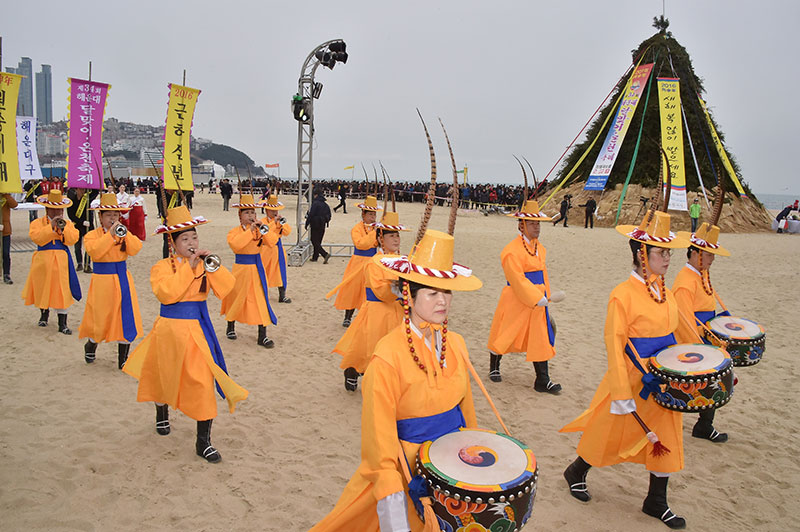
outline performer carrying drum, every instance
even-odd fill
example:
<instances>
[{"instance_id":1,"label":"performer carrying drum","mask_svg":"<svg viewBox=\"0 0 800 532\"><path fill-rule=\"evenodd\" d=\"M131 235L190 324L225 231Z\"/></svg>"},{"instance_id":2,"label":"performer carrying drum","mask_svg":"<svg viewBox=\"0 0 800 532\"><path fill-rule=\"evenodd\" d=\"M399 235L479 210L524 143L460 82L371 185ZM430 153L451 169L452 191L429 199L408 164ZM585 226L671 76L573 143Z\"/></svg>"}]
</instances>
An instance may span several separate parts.
<instances>
[{"instance_id":1,"label":"performer carrying drum","mask_svg":"<svg viewBox=\"0 0 800 532\"><path fill-rule=\"evenodd\" d=\"M240 224L229 231L227 238L229 246L235 254L235 263L233 267L233 274L236 279L235 287L223 298L220 314L226 316L227 324L226 337L232 340L236 340L235 322L258 326L257 344L268 349L274 347L274 341L267 337L267 323L277 324L277 319L269 303L267 273L262 260L262 250L269 235L269 226L257 221L256 208L260 206L251 194L243 194L233 207L238 208Z\"/></svg>"},{"instance_id":2,"label":"performer carrying drum","mask_svg":"<svg viewBox=\"0 0 800 532\"><path fill-rule=\"evenodd\" d=\"M334 307L345 312L342 327L349 327L355 310L360 308L366 300L364 280L363 276L360 274L365 263L376 254L377 240L377 233L371 225L375 223L377 211L381 210L377 204L377 198L373 196L367 196L364 202L357 205L361 210L361 221L355 225L351 231L351 236L354 246L354 252L349 261L343 275L343 280L338 287L338 294L334 302Z\"/></svg>"},{"instance_id":3,"label":"performer carrying drum","mask_svg":"<svg viewBox=\"0 0 800 532\"><path fill-rule=\"evenodd\" d=\"M127 270L127 258L136 254L142 249L142 242L120 223L120 213L129 211L129 207L117 204L117 196L112 193L104 193L101 197L99 206L91 210L99 210L100 227L88 232L84 238L86 253L95 261L83 317L79 330L79 338L88 338L84 348L85 363L94 363L98 342L118 342L118 366L121 370L128 357L130 344L143 332L138 300L132 275Z\"/></svg>"},{"instance_id":4,"label":"performer carrying drum","mask_svg":"<svg viewBox=\"0 0 800 532\"><path fill-rule=\"evenodd\" d=\"M609 367L587 409L560 432L583 432L577 447L578 458L563 472L571 495L584 503L591 499L587 486L587 473L592 466L601 467L624 462L642 463L650 473L650 486L642 508L644 513L657 518L673 529L686 527L685 519L672 513L667 502L667 485L670 474L683 469L682 413L659 406L650 394L658 393L660 381L648 372L648 359L664 348L676 343L673 333L678 328L679 314L674 295L665 287L664 276L669 266L672 249L688 247L688 242L670 232L670 216L664 212L650 210L639 226L617 226L617 231L628 237L633 257L634 270L627 280L617 286L610 295L605 326L605 341ZM664 447L672 451L664 454L655 451Z\"/></svg>"},{"instance_id":5,"label":"performer carrying drum","mask_svg":"<svg viewBox=\"0 0 800 532\"><path fill-rule=\"evenodd\" d=\"M249 393L228 376L225 361L208 312L206 302L211 290L221 299L234 288L235 279L227 269L219 264L219 257L200 247L196 227L208 222L203 216L193 217L186 206L168 209L166 223L156 229L156 234L167 234L176 255L159 261L153 266L150 276L153 291L161 303L160 313L151 331L133 352L123 368L124 372L139 380L137 400L141 402L156 402L156 428L158 435L170 434L168 407L176 408L197 421L196 454L213 464L221 460L220 453L211 445L210 435L212 422L217 413L217 406L214 394L214 382L221 396L227 400L230 411L234 411L237 402L245 399Z\"/></svg>"},{"instance_id":6,"label":"performer carrying drum","mask_svg":"<svg viewBox=\"0 0 800 532\"><path fill-rule=\"evenodd\" d=\"M454 291L476 290L483 285L468 268L453 263L454 238L446 233L426 229L435 196L430 190L428 202L413 252L407 256L374 258L375 263L400 278L405 317L402 323L378 342L362 383L363 389L361 464L347 485L335 507L312 531L356 531L363 532L421 530L423 525L409 500L401 471L402 461L413 464L420 444L464 427L476 427L476 420L467 365L468 353L461 335L448 330L447 320ZM435 185L435 165L433 149L431 145L432 181Z\"/></svg>"},{"instance_id":7,"label":"performer carrying drum","mask_svg":"<svg viewBox=\"0 0 800 532\"><path fill-rule=\"evenodd\" d=\"M54 309L58 316L58 331L67 335L73 334L67 325L67 308L76 300L81 300L81 289L72 256L67 247L76 244L80 235L73 223L64 217L64 210L72 204L71 200L62 196L61 189L52 189L46 195L38 196L37 202L45 206L46 216L31 221L29 229L29 237L38 247L32 257L30 271L22 292L25 305L36 305L40 310L39 327L47 326L50 308Z\"/></svg>"},{"instance_id":8,"label":"performer carrying drum","mask_svg":"<svg viewBox=\"0 0 800 532\"><path fill-rule=\"evenodd\" d=\"M261 219L261 223L269 228L261 247L261 253L269 287L278 287L278 303L291 303L291 299L286 296L287 277L286 257L281 237L290 235L292 230L291 226L279 213L284 207L275 194L268 195L267 202L261 204L262 209L266 210L266 216Z\"/></svg>"}]
</instances>

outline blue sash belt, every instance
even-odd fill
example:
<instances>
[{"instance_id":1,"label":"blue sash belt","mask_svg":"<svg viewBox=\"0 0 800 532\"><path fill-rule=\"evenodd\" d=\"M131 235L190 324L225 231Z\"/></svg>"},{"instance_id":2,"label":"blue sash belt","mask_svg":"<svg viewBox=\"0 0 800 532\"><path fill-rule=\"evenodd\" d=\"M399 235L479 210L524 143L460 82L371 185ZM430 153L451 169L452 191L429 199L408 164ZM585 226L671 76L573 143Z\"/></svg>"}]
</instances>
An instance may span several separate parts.
<instances>
[{"instance_id":1,"label":"blue sash belt","mask_svg":"<svg viewBox=\"0 0 800 532\"><path fill-rule=\"evenodd\" d=\"M673 333L659 337L635 337L628 338L634 346L640 358L649 358L655 355L659 351L667 347L677 343ZM643 375L642 379L643 387L640 393L640 397L645 400L652 394L659 393L662 382L658 377L646 371L638 361L628 345L626 345L625 352L633 364Z\"/></svg>"},{"instance_id":2,"label":"blue sash belt","mask_svg":"<svg viewBox=\"0 0 800 532\"><path fill-rule=\"evenodd\" d=\"M525 277L533 284L538 285L545 285L543 271L537 269L537 271L524 272ZM549 342L551 346L554 346L555 340L555 332L552 327L552 324L550 320L549 307L545 307L548 336ZM545 297L549 297L545 288L544 293ZM506 284L510 287L510 282Z\"/></svg>"},{"instance_id":3,"label":"blue sash belt","mask_svg":"<svg viewBox=\"0 0 800 532\"><path fill-rule=\"evenodd\" d=\"M280 274L282 282L282 286L286 289L287 285L287 274L286 261L283 247L282 243L282 239L279 237L277 242Z\"/></svg>"},{"instance_id":4,"label":"blue sash belt","mask_svg":"<svg viewBox=\"0 0 800 532\"><path fill-rule=\"evenodd\" d=\"M377 252L377 248L371 248L367 250L363 250L356 248L354 248L353 256L354 255L366 257L370 257L374 256Z\"/></svg>"},{"instance_id":5,"label":"blue sash belt","mask_svg":"<svg viewBox=\"0 0 800 532\"><path fill-rule=\"evenodd\" d=\"M205 338L212 355L214 362L219 367L227 374L227 369L223 354L212 324L208 311L206 301L185 301L172 304L162 304L160 308L160 316L167 318L174 319L197 320L200 325ZM221 397L226 398L218 383L216 383L217 390Z\"/></svg>"},{"instance_id":6,"label":"blue sash belt","mask_svg":"<svg viewBox=\"0 0 800 532\"><path fill-rule=\"evenodd\" d=\"M260 255L261 254L235 254L235 264L246 265L255 265L257 269L260 279L266 304L270 318L272 324L277 325L277 318L273 312L269 303L268 290L266 275Z\"/></svg>"},{"instance_id":7,"label":"blue sash belt","mask_svg":"<svg viewBox=\"0 0 800 532\"><path fill-rule=\"evenodd\" d=\"M116 262L95 262L93 273L100 275L116 275L118 279L121 291L121 314L123 329L123 335L126 341L133 342L136 337L137 332L132 303L131 293L127 275L126 261L120 261Z\"/></svg>"},{"instance_id":8,"label":"blue sash belt","mask_svg":"<svg viewBox=\"0 0 800 532\"><path fill-rule=\"evenodd\" d=\"M715 311L699 311L694 313L695 317L699 322L704 324L715 317L716 315Z\"/></svg>"},{"instance_id":9,"label":"blue sash belt","mask_svg":"<svg viewBox=\"0 0 800 532\"><path fill-rule=\"evenodd\" d=\"M72 255L62 241L53 241L43 246L38 246L37 251L52 250L57 250L64 251L68 258L69 285L72 298L78 301L82 299L82 294L80 285L74 265Z\"/></svg>"},{"instance_id":10,"label":"blue sash belt","mask_svg":"<svg viewBox=\"0 0 800 532\"><path fill-rule=\"evenodd\" d=\"M459 405L448 411L426 417L412 418L397 421L397 431L399 439L412 443L420 444L426 441L432 441L444 435L455 431L462 427L465 427L465 421Z\"/></svg>"},{"instance_id":11,"label":"blue sash belt","mask_svg":"<svg viewBox=\"0 0 800 532\"><path fill-rule=\"evenodd\" d=\"M381 300L377 297L372 289L368 287L365 288L366 294L366 299L367 301L380 302Z\"/></svg>"}]
</instances>

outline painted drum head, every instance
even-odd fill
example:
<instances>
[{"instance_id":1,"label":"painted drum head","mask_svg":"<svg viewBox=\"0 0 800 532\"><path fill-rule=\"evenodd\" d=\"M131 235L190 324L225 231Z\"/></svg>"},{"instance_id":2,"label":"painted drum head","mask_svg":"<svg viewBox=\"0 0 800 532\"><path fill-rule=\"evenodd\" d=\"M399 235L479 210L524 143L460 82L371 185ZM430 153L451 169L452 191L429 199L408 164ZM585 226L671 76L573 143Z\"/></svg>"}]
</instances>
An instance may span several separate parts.
<instances>
[{"instance_id":1,"label":"painted drum head","mask_svg":"<svg viewBox=\"0 0 800 532\"><path fill-rule=\"evenodd\" d=\"M493 492L522 484L528 479L533 477L536 471L536 462L532 452L529 448L514 438L496 432L476 429L464 430L445 435L432 442L425 442L420 450L420 461L429 471L442 479L450 482L452 486L478 492Z\"/></svg>"},{"instance_id":2,"label":"painted drum head","mask_svg":"<svg viewBox=\"0 0 800 532\"><path fill-rule=\"evenodd\" d=\"M721 348L703 344L678 344L658 352L651 362L653 369L662 370L674 375L695 376L709 374L724 370L731 365L731 359L729 354Z\"/></svg>"},{"instance_id":3,"label":"painted drum head","mask_svg":"<svg viewBox=\"0 0 800 532\"><path fill-rule=\"evenodd\" d=\"M754 321L734 316L718 316L708 321L707 326L717 335L726 338L744 340L753 339L765 334L764 328Z\"/></svg>"}]
</instances>

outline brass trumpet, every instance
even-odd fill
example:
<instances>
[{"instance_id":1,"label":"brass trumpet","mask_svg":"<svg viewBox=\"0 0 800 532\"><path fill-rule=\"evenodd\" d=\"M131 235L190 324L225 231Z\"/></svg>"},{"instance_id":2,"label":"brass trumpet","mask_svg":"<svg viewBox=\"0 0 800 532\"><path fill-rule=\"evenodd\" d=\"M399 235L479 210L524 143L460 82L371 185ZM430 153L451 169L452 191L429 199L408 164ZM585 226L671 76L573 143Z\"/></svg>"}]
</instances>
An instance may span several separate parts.
<instances>
[{"instance_id":1,"label":"brass trumpet","mask_svg":"<svg viewBox=\"0 0 800 532\"><path fill-rule=\"evenodd\" d=\"M128 230L126 226L121 224L118 224L114 229L114 235L119 238L125 238L128 232Z\"/></svg>"},{"instance_id":2,"label":"brass trumpet","mask_svg":"<svg viewBox=\"0 0 800 532\"><path fill-rule=\"evenodd\" d=\"M214 254L207 255L202 255L198 256L203 260L203 265L206 272L211 273L217 271L221 266L221 259L218 255ZM197 251L193 248L191 248L188 250L192 255Z\"/></svg>"},{"instance_id":3,"label":"brass trumpet","mask_svg":"<svg viewBox=\"0 0 800 532\"><path fill-rule=\"evenodd\" d=\"M67 222L63 217L59 217L58 219L57 217L55 224L57 229L62 230L66 227L67 223Z\"/></svg>"}]
</instances>

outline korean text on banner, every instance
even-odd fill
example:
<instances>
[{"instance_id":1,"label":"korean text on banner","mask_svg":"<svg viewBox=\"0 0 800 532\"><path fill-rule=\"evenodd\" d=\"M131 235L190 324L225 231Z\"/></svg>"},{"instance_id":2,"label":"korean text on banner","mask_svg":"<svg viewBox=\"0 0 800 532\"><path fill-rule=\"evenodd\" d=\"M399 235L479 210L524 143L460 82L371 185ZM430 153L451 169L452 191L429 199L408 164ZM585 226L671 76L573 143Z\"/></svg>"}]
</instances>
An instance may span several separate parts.
<instances>
[{"instance_id":1,"label":"korean text on banner","mask_svg":"<svg viewBox=\"0 0 800 532\"><path fill-rule=\"evenodd\" d=\"M612 170L625 136L630 125L639 101L651 72L653 63L638 66L631 76L624 90L625 94L620 104L613 123L609 130L586 184L583 190L603 190Z\"/></svg>"},{"instance_id":2,"label":"korean text on banner","mask_svg":"<svg viewBox=\"0 0 800 532\"><path fill-rule=\"evenodd\" d=\"M741 197L746 197L746 195L721 142L716 131L703 99L698 95L699 101L705 115L713 140L715 146L724 166L727 171L737 190Z\"/></svg>"},{"instance_id":3,"label":"korean text on banner","mask_svg":"<svg viewBox=\"0 0 800 532\"><path fill-rule=\"evenodd\" d=\"M0 193L18 193L22 192L17 151L16 128L16 114L18 95L21 81L23 76L7 73L0 73Z\"/></svg>"},{"instance_id":4,"label":"korean text on banner","mask_svg":"<svg viewBox=\"0 0 800 532\"><path fill-rule=\"evenodd\" d=\"M668 209L688 211L686 192L685 161L683 146L683 133L680 94L680 80L672 78L657 78L658 86L661 132L661 144L667 156L671 177L671 194Z\"/></svg>"},{"instance_id":5,"label":"korean text on banner","mask_svg":"<svg viewBox=\"0 0 800 532\"><path fill-rule=\"evenodd\" d=\"M22 181L43 179L42 175L36 147L37 118L33 117L16 117L16 131L18 151L19 168Z\"/></svg>"},{"instance_id":6,"label":"korean text on banner","mask_svg":"<svg viewBox=\"0 0 800 532\"><path fill-rule=\"evenodd\" d=\"M175 84L169 84L169 97L165 131L163 169L165 188L169 190L193 190L190 154L190 137L194 111L200 90Z\"/></svg>"},{"instance_id":7,"label":"korean text on banner","mask_svg":"<svg viewBox=\"0 0 800 532\"><path fill-rule=\"evenodd\" d=\"M69 128L67 155L67 183L69 187L92 189L100 189L105 188L102 169L102 143L103 121L109 84L85 80L70 78L69 119Z\"/></svg>"}]
</instances>

